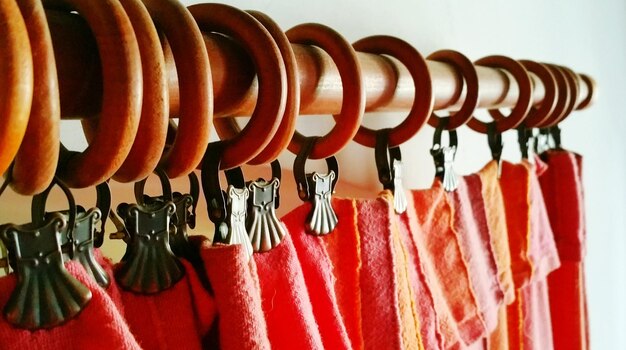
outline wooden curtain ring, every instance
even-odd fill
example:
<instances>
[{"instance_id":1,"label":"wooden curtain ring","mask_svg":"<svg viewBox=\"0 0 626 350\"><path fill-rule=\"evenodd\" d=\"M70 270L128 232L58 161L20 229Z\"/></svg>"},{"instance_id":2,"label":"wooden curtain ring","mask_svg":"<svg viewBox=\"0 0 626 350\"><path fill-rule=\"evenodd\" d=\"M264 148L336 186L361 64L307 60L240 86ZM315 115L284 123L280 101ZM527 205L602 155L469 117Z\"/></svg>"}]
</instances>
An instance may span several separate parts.
<instances>
[{"instance_id":1,"label":"wooden curtain ring","mask_svg":"<svg viewBox=\"0 0 626 350\"><path fill-rule=\"evenodd\" d=\"M169 98L167 88L167 80L165 62L158 34L147 10L140 0L120 0L135 32L140 53L143 81L143 102L141 106L141 116L137 133L135 137L130 151L122 164L113 177L116 181L125 182L130 182L139 180L149 176L157 165L165 145L165 138L168 124ZM87 134L92 135L97 134L98 120L87 120L82 123Z\"/></svg>"},{"instance_id":2,"label":"wooden curtain ring","mask_svg":"<svg viewBox=\"0 0 626 350\"><path fill-rule=\"evenodd\" d=\"M471 119L473 114L479 103L479 86L477 73L473 63L464 55L459 52L451 50L440 50L429 55L427 59L450 64L459 72L464 81L467 90L465 99L460 109L456 112L450 113L449 120L446 130L453 130L467 123ZM433 112L427 121L429 125L435 128L440 124L440 118L437 114Z\"/></svg>"},{"instance_id":3,"label":"wooden curtain ring","mask_svg":"<svg viewBox=\"0 0 626 350\"><path fill-rule=\"evenodd\" d=\"M530 106L531 108L524 120L524 125L530 127L542 122L548 118L554 110L557 104L558 94L556 79L550 70L545 65L529 60L521 60L519 61L528 71L537 75L544 87L545 93L544 99L539 107ZM500 119L504 117L499 110L490 110L489 112L494 119Z\"/></svg>"},{"instance_id":4,"label":"wooden curtain ring","mask_svg":"<svg viewBox=\"0 0 626 350\"><path fill-rule=\"evenodd\" d=\"M432 82L426 61L418 51L408 43L398 38L380 35L367 37L356 42L352 45L356 51L364 52L381 55L388 55L398 60L406 66L413 79L415 89L414 102L405 120L389 131L388 147L396 147L413 137L425 124L433 111L434 104ZM376 144L376 131L361 125L353 140L360 144L373 148Z\"/></svg>"},{"instance_id":5,"label":"wooden curtain ring","mask_svg":"<svg viewBox=\"0 0 626 350\"><path fill-rule=\"evenodd\" d=\"M343 104L340 113L333 116L336 123L329 133L317 140L310 154L309 159L321 159L330 157L338 152L353 139L361 123L365 108L365 91L361 75L360 65L353 47L337 32L331 28L321 24L313 23L306 23L294 27L285 32L291 43L317 46L326 52L331 57L338 69L343 88L342 98ZM306 137L296 131L288 148L293 154L299 154Z\"/></svg>"},{"instance_id":6,"label":"wooden curtain ring","mask_svg":"<svg viewBox=\"0 0 626 350\"><path fill-rule=\"evenodd\" d=\"M59 153L59 145L60 101L57 74L54 53L50 34L44 9L40 0L18 0L17 4L21 11L28 32L32 53L34 80L33 98L27 127L24 139L15 158L11 171L11 186L17 192L24 195L34 195L45 190L52 181L56 170Z\"/></svg>"},{"instance_id":7,"label":"wooden curtain ring","mask_svg":"<svg viewBox=\"0 0 626 350\"><path fill-rule=\"evenodd\" d=\"M260 12L247 10L247 12L262 24L268 31L273 38L277 45L286 69L286 100L285 109L278 129L271 140L265 148L248 163L255 165L269 163L276 159L281 152L285 150L294 134L296 125L296 118L299 110L300 98L300 88L297 63L292 47L283 31L280 28L270 17ZM231 139L241 131L240 127L234 118L222 118L214 120L214 124L220 138L225 139Z\"/></svg>"},{"instance_id":8,"label":"wooden curtain ring","mask_svg":"<svg viewBox=\"0 0 626 350\"><path fill-rule=\"evenodd\" d=\"M145 5L139 0L120 0L131 22L137 38L141 58L143 82L143 100L139 127L130 152L122 165L113 177L116 181L125 182L132 182L148 177L154 170L158 164L164 149L169 118L169 98L167 82L167 73L164 56L162 51L158 32Z\"/></svg>"},{"instance_id":9,"label":"wooden curtain ring","mask_svg":"<svg viewBox=\"0 0 626 350\"><path fill-rule=\"evenodd\" d=\"M518 100L508 117L503 118L495 121L495 125L496 131L501 132L517 127L523 121L531 107L533 99L532 89L532 83L527 71L522 64L511 58L504 56L493 55L476 60L474 64L495 68L503 69L511 73L519 88L519 95ZM488 124L474 117L472 117L467 124L472 130L486 134L488 133Z\"/></svg>"},{"instance_id":10,"label":"wooden curtain ring","mask_svg":"<svg viewBox=\"0 0 626 350\"><path fill-rule=\"evenodd\" d=\"M584 109L589 105L590 105L594 98L595 98L596 88L596 84L594 79L593 79L589 76L585 74L580 74L580 76L584 82L587 86L588 90L588 94L584 100L576 107L576 110L580 110Z\"/></svg>"},{"instance_id":11,"label":"wooden curtain ring","mask_svg":"<svg viewBox=\"0 0 626 350\"><path fill-rule=\"evenodd\" d=\"M560 70L553 65L549 64L544 64L552 73L555 78L557 85L558 97L556 106L552 113L542 122L534 125L528 125L533 127L542 128L552 125L562 117L566 111L572 97L572 91L570 85L567 83L564 72Z\"/></svg>"},{"instance_id":12,"label":"wooden curtain ring","mask_svg":"<svg viewBox=\"0 0 626 350\"><path fill-rule=\"evenodd\" d=\"M142 82L140 53L132 26L121 4L117 1L72 0L44 0L45 7L77 11L86 21L94 34L99 51L102 69L103 87L102 107L96 133L91 135L89 128L85 129L89 144L85 150L72 156L58 171L58 176L70 187L81 188L96 185L110 178L119 168L130 151L137 131L141 112Z\"/></svg>"},{"instance_id":13,"label":"wooden curtain ring","mask_svg":"<svg viewBox=\"0 0 626 350\"><path fill-rule=\"evenodd\" d=\"M580 89L579 83L575 72L568 68L563 66L555 66L564 73L565 79L570 88L571 93L571 97L566 109L562 116L550 126L555 126L559 123L566 119L576 107L577 99Z\"/></svg>"},{"instance_id":14,"label":"wooden curtain ring","mask_svg":"<svg viewBox=\"0 0 626 350\"><path fill-rule=\"evenodd\" d=\"M189 10L177 0L143 0L146 7L157 27L164 35L172 51L178 77L179 97L180 103L178 128L173 142L163 155L159 165L171 179L187 175L196 168L201 161L209 141L213 115L213 97L211 73L208 54L204 43L202 34Z\"/></svg>"},{"instance_id":15,"label":"wooden curtain ring","mask_svg":"<svg viewBox=\"0 0 626 350\"><path fill-rule=\"evenodd\" d=\"M263 150L271 140L277 129L285 107L286 72L278 47L268 32L254 17L243 11L228 5L211 3L195 5L188 7L202 31L207 32L216 32L230 37L242 44L254 62L258 77L258 97L256 106L248 123L236 137L228 140L223 152L220 164L220 169L230 169L248 162Z\"/></svg>"},{"instance_id":16,"label":"wooden curtain ring","mask_svg":"<svg viewBox=\"0 0 626 350\"><path fill-rule=\"evenodd\" d=\"M17 153L27 128L33 94L33 64L29 36L24 20L15 1L0 1L0 23L4 23L0 28L0 82L2 86L0 90L0 173L5 173ZM35 139L30 142L37 142Z\"/></svg>"}]
</instances>

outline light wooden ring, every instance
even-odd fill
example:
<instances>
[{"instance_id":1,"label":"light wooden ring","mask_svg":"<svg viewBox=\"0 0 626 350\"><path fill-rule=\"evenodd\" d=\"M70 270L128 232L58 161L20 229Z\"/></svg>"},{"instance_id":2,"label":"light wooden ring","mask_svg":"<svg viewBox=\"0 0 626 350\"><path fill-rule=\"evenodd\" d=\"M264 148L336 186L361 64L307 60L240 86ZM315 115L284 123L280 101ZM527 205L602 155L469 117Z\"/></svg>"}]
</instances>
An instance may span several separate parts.
<instances>
[{"instance_id":1,"label":"light wooden ring","mask_svg":"<svg viewBox=\"0 0 626 350\"><path fill-rule=\"evenodd\" d=\"M547 127L553 124L561 118L564 114L569 104L572 97L572 93L570 85L566 82L565 73L557 68L553 65L549 64L544 65L551 71L555 78L557 85L558 97L556 106L552 113L542 122L534 125L529 125L529 127L533 127L542 128Z\"/></svg>"},{"instance_id":2,"label":"light wooden ring","mask_svg":"<svg viewBox=\"0 0 626 350\"><path fill-rule=\"evenodd\" d=\"M109 179L120 167L130 151L137 131L140 118L143 86L140 55L136 38L129 19L120 3L112 0L43 0L46 8L77 11L88 23L97 42L102 67L103 87L102 107L96 133L92 134L85 128L89 145L83 152L74 154L57 172L61 180L71 187L80 188L96 185Z\"/></svg>"},{"instance_id":3,"label":"light wooden ring","mask_svg":"<svg viewBox=\"0 0 626 350\"><path fill-rule=\"evenodd\" d=\"M495 121L495 125L496 131L501 132L517 127L525 118L532 105L533 97L533 91L532 82L528 73L522 64L511 58L504 56L495 55L485 57L475 61L475 64L495 68L503 69L511 73L517 83L519 90L519 96L515 105L512 109L508 117ZM467 124L472 130L486 134L488 133L488 124L474 117L472 117Z\"/></svg>"},{"instance_id":4,"label":"light wooden ring","mask_svg":"<svg viewBox=\"0 0 626 350\"><path fill-rule=\"evenodd\" d=\"M354 138L361 123L365 108L365 91L361 75L360 65L354 49L346 39L333 29L324 25L315 23L306 23L294 27L285 32L291 43L317 46L329 54L337 67L342 83L343 88L341 113L333 116L336 123L329 133L319 138L314 145L308 159L321 159L330 157L337 153ZM293 154L299 154L306 138L296 130L288 148Z\"/></svg>"},{"instance_id":5,"label":"light wooden ring","mask_svg":"<svg viewBox=\"0 0 626 350\"><path fill-rule=\"evenodd\" d=\"M559 123L566 119L571 113L575 109L578 95L580 90L579 83L575 72L568 68L563 66L555 66L564 73L565 79L571 90L571 97L566 109L562 116L550 126L555 126Z\"/></svg>"},{"instance_id":6,"label":"light wooden ring","mask_svg":"<svg viewBox=\"0 0 626 350\"><path fill-rule=\"evenodd\" d=\"M594 79L593 79L589 76L585 74L580 74L580 76L587 86L588 90L588 94L584 100L576 107L576 110L580 110L584 109L589 105L591 104L595 97L596 89L596 83Z\"/></svg>"},{"instance_id":7,"label":"light wooden ring","mask_svg":"<svg viewBox=\"0 0 626 350\"><path fill-rule=\"evenodd\" d=\"M285 109L278 129L269 143L258 155L247 163L255 165L270 163L278 157L282 151L286 149L293 136L296 126L296 118L298 114L300 101L300 88L297 63L292 47L283 31L280 28L270 17L260 12L247 10L247 12L262 24L269 32L275 41L280 51L286 70L286 78L287 84ZM235 137L241 130L238 124L234 118L222 118L214 120L214 124L220 138L227 139Z\"/></svg>"},{"instance_id":8,"label":"light wooden ring","mask_svg":"<svg viewBox=\"0 0 626 350\"><path fill-rule=\"evenodd\" d=\"M379 35L364 38L352 44L356 51L392 56L406 66L413 79L415 89L414 102L406 118L398 125L389 131L389 147L396 147L413 137L425 124L433 111L434 104L432 82L426 61L416 49L405 41L395 37ZM361 125L354 138L355 142L365 146L374 148L376 144L376 131Z\"/></svg>"},{"instance_id":9,"label":"light wooden ring","mask_svg":"<svg viewBox=\"0 0 626 350\"><path fill-rule=\"evenodd\" d=\"M169 118L169 99L167 87L167 80L165 62L161 47L158 33L146 8L140 0L119 0L123 7L133 27L137 40L140 53L143 82L143 99L138 130L130 151L122 164L113 177L116 181L125 182L132 182L148 177L156 167L161 157L165 142ZM83 122L83 126L91 136L96 134L98 124L97 120Z\"/></svg>"},{"instance_id":10,"label":"light wooden ring","mask_svg":"<svg viewBox=\"0 0 626 350\"><path fill-rule=\"evenodd\" d=\"M27 129L11 170L11 186L17 192L23 195L34 195L45 190L52 181L56 170L59 154L60 99L56 67L53 47L44 9L40 0L16 0L26 25L33 55L34 85L32 104Z\"/></svg>"},{"instance_id":11,"label":"light wooden ring","mask_svg":"<svg viewBox=\"0 0 626 350\"><path fill-rule=\"evenodd\" d=\"M248 123L237 136L226 141L220 164L220 169L230 169L246 163L256 156L267 146L277 129L285 107L286 71L278 47L267 30L255 19L250 14L228 5L211 3L194 5L188 8L203 32L216 32L231 37L242 45L253 59L258 77L258 97L256 106Z\"/></svg>"},{"instance_id":12,"label":"light wooden ring","mask_svg":"<svg viewBox=\"0 0 626 350\"><path fill-rule=\"evenodd\" d=\"M557 104L558 98L558 93L556 79L550 70L544 64L529 60L518 60L528 71L537 75L544 86L545 94L544 98L540 106L536 108L533 105L524 120L524 126L531 126L542 122L548 118L554 110ZM489 112L494 119L505 118L499 110L490 110Z\"/></svg>"},{"instance_id":13,"label":"light wooden ring","mask_svg":"<svg viewBox=\"0 0 626 350\"><path fill-rule=\"evenodd\" d=\"M209 141L213 115L213 94L210 64L202 34L189 10L177 0L143 0L158 29L162 31L171 49L175 64L178 80L180 106L177 132L171 147L164 153L159 166L165 171L169 178L174 178L186 176L196 168L201 161Z\"/></svg>"},{"instance_id":14,"label":"light wooden ring","mask_svg":"<svg viewBox=\"0 0 626 350\"><path fill-rule=\"evenodd\" d=\"M450 64L454 66L464 81L467 89L465 99L460 109L456 112L450 113L448 125L444 128L447 130L453 130L467 123L472 118L473 114L479 103L479 86L477 73L473 63L464 55L459 52L452 50L439 50L429 55L427 59ZM434 128L438 128L441 118L434 111L428 120L428 124Z\"/></svg>"},{"instance_id":15,"label":"light wooden ring","mask_svg":"<svg viewBox=\"0 0 626 350\"><path fill-rule=\"evenodd\" d=\"M3 0L0 4L0 56L0 82L2 86L0 90L0 173L5 173L17 153L27 128L33 95L33 63L29 38L29 34L19 8L15 2ZM29 140L34 143L38 140Z\"/></svg>"}]
</instances>

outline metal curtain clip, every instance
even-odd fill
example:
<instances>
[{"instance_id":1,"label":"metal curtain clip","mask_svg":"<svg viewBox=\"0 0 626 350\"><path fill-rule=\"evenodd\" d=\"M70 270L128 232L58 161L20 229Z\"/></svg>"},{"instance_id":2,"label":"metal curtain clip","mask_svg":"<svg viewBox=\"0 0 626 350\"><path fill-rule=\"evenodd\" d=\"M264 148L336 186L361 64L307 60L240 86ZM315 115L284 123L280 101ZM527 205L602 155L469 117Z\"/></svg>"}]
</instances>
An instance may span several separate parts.
<instances>
[{"instance_id":1,"label":"metal curtain clip","mask_svg":"<svg viewBox=\"0 0 626 350\"><path fill-rule=\"evenodd\" d=\"M495 121L487 124L487 132L488 142L493 160L497 162L497 167L498 179L501 174L501 159L503 147L502 133L497 130L497 125Z\"/></svg>"},{"instance_id":2,"label":"metal curtain clip","mask_svg":"<svg viewBox=\"0 0 626 350\"><path fill-rule=\"evenodd\" d=\"M247 187L250 192L250 196L248 200L248 213L246 221L246 226L254 252L261 252L268 251L279 245L286 234L286 229L276 214L276 209L279 207L281 170L279 161L275 160L271 163L272 171L272 178L269 182L264 179L259 179L247 183Z\"/></svg>"},{"instance_id":3,"label":"metal curtain clip","mask_svg":"<svg viewBox=\"0 0 626 350\"><path fill-rule=\"evenodd\" d=\"M433 145L430 152L435 165L436 176L441 179L444 190L448 192L454 191L458 187L458 182L453 168L458 142L456 130L448 130L449 138L449 146L442 146L441 138L443 130L445 129L449 122L449 117L441 117L433 137Z\"/></svg>"},{"instance_id":4,"label":"metal curtain clip","mask_svg":"<svg viewBox=\"0 0 626 350\"><path fill-rule=\"evenodd\" d=\"M94 254L95 243L97 239L103 240L104 218L102 210L108 212L110 205L110 190L106 182L96 186L97 194L97 207L86 210L80 206L76 206L74 224L70 228L69 226L61 232L61 244L64 255L64 259L70 259L78 261L83 266L85 270L98 284L104 288L108 287L110 283L110 279L106 272L97 260ZM49 216L50 213L44 213L45 203L50 191L48 189L36 198L42 199L40 204L37 200L33 200L33 217ZM69 216L72 212L63 211L59 213L71 220ZM98 224L100 224L100 231L98 231Z\"/></svg>"},{"instance_id":5,"label":"metal curtain clip","mask_svg":"<svg viewBox=\"0 0 626 350\"><path fill-rule=\"evenodd\" d=\"M337 160L334 156L325 159L328 167L328 173L324 174L320 174L316 172L305 174L305 164L315 143L318 138L314 137L306 138L301 151L296 157L294 165L294 175L298 188L299 197L304 201L308 201L312 203L312 209L308 216L306 225L309 233L316 235L324 235L333 231L338 223L338 219L332 205L332 195L339 177Z\"/></svg>"},{"instance_id":6,"label":"metal curtain clip","mask_svg":"<svg viewBox=\"0 0 626 350\"><path fill-rule=\"evenodd\" d=\"M126 240L127 246L126 251L115 273L116 280L123 288L138 293L147 294L158 293L173 286L184 277L185 271L182 264L171 250L169 243L169 237L176 228L172 221L176 208L171 197L171 188L166 173L161 169L157 169L156 173L160 178L164 196L152 198L143 194L143 184L135 183L135 197L142 199L136 204L121 203L117 209L118 215L123 219L129 236Z\"/></svg>"},{"instance_id":7,"label":"metal curtain clip","mask_svg":"<svg viewBox=\"0 0 626 350\"><path fill-rule=\"evenodd\" d=\"M405 212L407 208L407 201L402 182L402 169L401 152L399 147L395 147L389 148L388 142L390 129L380 129L376 133L375 157L379 180L383 186L384 189L389 190L393 193L394 203L394 209L396 213L401 214Z\"/></svg>"},{"instance_id":8,"label":"metal curtain clip","mask_svg":"<svg viewBox=\"0 0 626 350\"><path fill-rule=\"evenodd\" d=\"M17 283L3 310L5 318L8 322L17 327L33 330L55 327L77 316L92 298L91 291L65 270L61 248L62 234L68 232L68 227L75 227L75 202L68 188L56 179L47 190L56 184L60 186L70 202L69 219L59 213L52 213L46 217L37 215L32 218L32 223L24 225L7 224L0 226L0 238L7 248L10 263L17 277ZM33 213L43 213L46 194L33 197Z\"/></svg>"},{"instance_id":9,"label":"metal curtain clip","mask_svg":"<svg viewBox=\"0 0 626 350\"><path fill-rule=\"evenodd\" d=\"M196 261L196 254L191 251L187 229L189 227L194 228L196 224L196 211L199 194L199 182L195 173L191 172L188 176L190 186L189 193L172 192L171 199L175 206L176 210L172 218L172 223L176 226L176 230L171 230L169 237L169 245L173 253L177 256L187 258ZM144 195L143 191L145 184L145 180L137 183L135 194L137 202L146 201L144 202L164 201L164 197L152 197Z\"/></svg>"},{"instance_id":10,"label":"metal curtain clip","mask_svg":"<svg viewBox=\"0 0 626 350\"><path fill-rule=\"evenodd\" d=\"M247 200L249 196L249 192L245 185L240 167L225 171L229 184L226 193L221 188L219 176L221 158L224 145L223 141L209 143L202 165L201 177L203 190L207 201L207 208L210 220L215 224L215 233L213 239L213 243L234 244L242 244L249 258L252 256L253 250L246 228L246 222Z\"/></svg>"},{"instance_id":11,"label":"metal curtain clip","mask_svg":"<svg viewBox=\"0 0 626 350\"><path fill-rule=\"evenodd\" d=\"M533 143L532 130L528 129L523 123L517 127L518 141L519 146L522 159L529 159L530 150L532 150L532 141Z\"/></svg>"}]
</instances>

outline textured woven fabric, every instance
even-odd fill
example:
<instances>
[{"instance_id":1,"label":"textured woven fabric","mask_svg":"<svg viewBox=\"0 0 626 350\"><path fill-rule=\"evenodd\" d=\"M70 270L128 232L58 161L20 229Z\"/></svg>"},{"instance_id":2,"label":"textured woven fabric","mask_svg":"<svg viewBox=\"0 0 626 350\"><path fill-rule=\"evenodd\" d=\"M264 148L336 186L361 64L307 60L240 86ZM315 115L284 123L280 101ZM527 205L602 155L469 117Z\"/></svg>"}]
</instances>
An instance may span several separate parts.
<instances>
[{"instance_id":1,"label":"textured woven fabric","mask_svg":"<svg viewBox=\"0 0 626 350\"><path fill-rule=\"evenodd\" d=\"M496 263L492 248L482 194L482 187L479 175L469 175L459 178L457 190L448 193L455 213L453 223L463 258L468 269L470 280L487 334L493 331L497 327L498 310L505 296L500 288Z\"/></svg>"},{"instance_id":2,"label":"textured woven fabric","mask_svg":"<svg viewBox=\"0 0 626 350\"><path fill-rule=\"evenodd\" d=\"M263 309L267 325L269 339L272 349L314 348L319 345L319 330L313 314L311 302L297 255L289 234L287 234L279 245L266 252L252 254L256 264L259 281Z\"/></svg>"},{"instance_id":3,"label":"textured woven fabric","mask_svg":"<svg viewBox=\"0 0 626 350\"><path fill-rule=\"evenodd\" d=\"M417 342L410 342L410 334L417 341L417 331L409 316L410 307L406 302L405 280L398 276L395 265L401 258L394 246L394 238L392 226L392 214L393 210L390 203L382 198L372 200L357 200L356 204L358 216L358 227L360 234L362 267L360 280L361 284L361 306L364 343L366 349L379 349L383 348L392 349L417 348Z\"/></svg>"},{"instance_id":4,"label":"textured woven fabric","mask_svg":"<svg viewBox=\"0 0 626 350\"><path fill-rule=\"evenodd\" d=\"M331 234L324 237L323 242L329 257L335 279L334 287L340 312L343 318L353 349L364 349L362 327L360 276L361 268L361 250L360 235L358 229L356 204L355 200L339 198L333 200L333 207L340 214L341 218L336 229L341 234Z\"/></svg>"},{"instance_id":5,"label":"textured woven fabric","mask_svg":"<svg viewBox=\"0 0 626 350\"><path fill-rule=\"evenodd\" d=\"M515 296L515 289L512 276L511 265L511 259L507 229L506 215L502 193L498 179L498 165L496 161L490 161L477 173L480 177L481 183L482 194L490 239L497 267L499 284L504 294L504 302L509 305L513 300Z\"/></svg>"},{"instance_id":6,"label":"textured woven fabric","mask_svg":"<svg viewBox=\"0 0 626 350\"><path fill-rule=\"evenodd\" d=\"M529 258L527 254L530 242L530 170L525 164L514 164L504 161L501 163L501 174L500 181L505 207L508 236L511 260L511 266L515 288L520 288L526 285L530 280L532 273L532 266Z\"/></svg>"},{"instance_id":7,"label":"textured woven fabric","mask_svg":"<svg viewBox=\"0 0 626 350\"><path fill-rule=\"evenodd\" d=\"M443 340L439 329L433 294L426 280L422 266L421 258L414 237L424 233L415 233L422 228L418 226L412 197L409 193L407 196L407 211L400 215L396 216L397 223L401 239L408 255L409 279L413 293L413 299L416 304L417 313L420 324L420 332L423 345L425 349L444 349Z\"/></svg>"},{"instance_id":8,"label":"textured woven fabric","mask_svg":"<svg viewBox=\"0 0 626 350\"><path fill-rule=\"evenodd\" d=\"M7 350L18 349L66 349L71 350L96 349L124 349L128 350L141 348L116 306L107 293L89 276L78 262L72 261L65 264L69 273L86 286L92 293L92 298L78 316L64 324L51 329L34 331L19 329L7 323L4 318L0 318L0 347ZM4 306L13 290L16 283L16 277L12 274L0 278L0 305Z\"/></svg>"},{"instance_id":9,"label":"textured woven fabric","mask_svg":"<svg viewBox=\"0 0 626 350\"><path fill-rule=\"evenodd\" d=\"M125 318L133 334L143 349L171 349L182 346L186 349L202 349L202 335L198 333L200 327L197 323L192 294L189 279L198 279L191 265L183 260L182 262L185 267L185 277L179 281L173 286L159 293L145 295L123 290L121 292L121 299L124 306Z\"/></svg>"},{"instance_id":10,"label":"textured woven fabric","mask_svg":"<svg viewBox=\"0 0 626 350\"><path fill-rule=\"evenodd\" d=\"M314 316L320 331L315 335L315 343L311 348L316 349L321 348L346 349L351 349L350 340L339 307L334 287L335 279L332 264L324 244L325 237L311 235L306 232L306 220L311 208L310 203L304 203L283 217L282 220L290 233L300 263L311 302ZM343 230L340 225L347 220L351 220L350 212L347 216L335 208L340 224L328 235L340 234Z\"/></svg>"},{"instance_id":11,"label":"textured woven fabric","mask_svg":"<svg viewBox=\"0 0 626 350\"><path fill-rule=\"evenodd\" d=\"M249 260L243 247L239 245L213 245L204 236L190 236L190 239L199 251L213 294L212 298L208 298L205 290L201 289L201 284L192 284L191 289L193 293L192 298L201 332L203 348L238 349L271 349L261 302L260 289L255 265L253 260ZM210 313L212 303L215 311Z\"/></svg>"},{"instance_id":12,"label":"textured woven fabric","mask_svg":"<svg viewBox=\"0 0 626 350\"><path fill-rule=\"evenodd\" d=\"M559 350L563 349L574 350L588 348L588 322L586 308L585 283L584 279L585 231L584 205L582 181L582 158L578 155L564 150L556 150L542 154L542 159L547 163L548 167L540 177L541 186L561 263L561 267L548 276L548 288L550 303L554 348Z\"/></svg>"},{"instance_id":13,"label":"textured woven fabric","mask_svg":"<svg viewBox=\"0 0 626 350\"><path fill-rule=\"evenodd\" d=\"M467 268L460 249L453 226L454 213L448 198L439 181L435 181L431 189L411 191L417 221L421 229L414 232L414 238L420 255L423 269L426 280L431 289L438 318L439 327L444 343L445 348L456 348L464 344L472 344L485 335L485 330L471 285Z\"/></svg>"}]
</instances>

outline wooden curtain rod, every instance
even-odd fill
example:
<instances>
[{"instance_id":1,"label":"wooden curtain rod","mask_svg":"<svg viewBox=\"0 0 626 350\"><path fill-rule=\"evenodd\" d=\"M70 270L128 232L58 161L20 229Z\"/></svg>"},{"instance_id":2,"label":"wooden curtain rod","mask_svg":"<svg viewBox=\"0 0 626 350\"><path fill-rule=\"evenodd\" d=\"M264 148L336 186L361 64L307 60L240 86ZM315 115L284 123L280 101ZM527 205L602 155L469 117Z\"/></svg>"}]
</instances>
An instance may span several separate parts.
<instances>
[{"instance_id":1,"label":"wooden curtain rod","mask_svg":"<svg viewBox=\"0 0 626 350\"><path fill-rule=\"evenodd\" d=\"M60 85L62 114L64 119L88 118L96 115L100 109L101 91L101 76L97 47L89 29L84 21L76 15L50 10L47 14L55 50ZM215 117L238 116L250 115L255 105L257 93L254 66L243 49L236 43L221 35L206 33L204 37L212 71ZM300 115L335 114L341 110L342 98L341 80L334 64L326 53L316 47L292 44L297 59L301 88L301 102ZM411 77L405 67L386 57L364 53L358 53L365 85L367 111L393 111L408 110L413 103L414 85ZM511 107L517 102L518 88L509 73L498 69L476 66L480 88L480 108ZM433 83L436 110L453 110L462 104L464 97L463 80L451 65L434 61L427 61ZM177 74L172 55L166 42L163 43L168 71L168 78L170 97L170 116L177 116L179 106ZM577 74L579 89L576 106L593 97L593 80L586 81L581 74ZM545 96L544 85L534 73L530 73L534 85L533 100L535 105L540 104Z\"/></svg>"}]
</instances>

